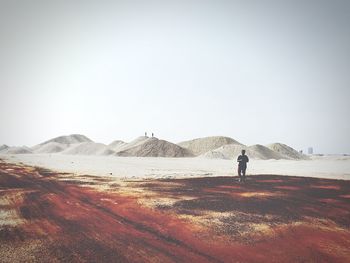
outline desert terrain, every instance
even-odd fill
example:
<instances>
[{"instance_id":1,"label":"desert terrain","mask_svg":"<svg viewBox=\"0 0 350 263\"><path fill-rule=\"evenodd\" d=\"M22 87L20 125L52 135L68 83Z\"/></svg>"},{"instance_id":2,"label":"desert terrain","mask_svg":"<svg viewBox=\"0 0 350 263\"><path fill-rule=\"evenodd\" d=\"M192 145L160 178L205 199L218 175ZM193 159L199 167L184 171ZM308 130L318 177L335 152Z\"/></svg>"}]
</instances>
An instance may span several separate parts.
<instances>
[{"instance_id":1,"label":"desert terrain","mask_svg":"<svg viewBox=\"0 0 350 263\"><path fill-rule=\"evenodd\" d=\"M0 251L2 262L264 262L346 262L350 260L350 181L289 176L267 175L258 175L250 176L246 183L238 183L232 176L183 178L179 179L119 179L107 177L54 172L41 168L9 163L2 160L0 164L0 201L1 206L0 235L1 242Z\"/></svg>"},{"instance_id":2,"label":"desert terrain","mask_svg":"<svg viewBox=\"0 0 350 263\"><path fill-rule=\"evenodd\" d=\"M140 138L130 143L116 141L109 146L89 141L83 137L70 136L54 139L33 147L1 147L0 160L0 262L350 262L350 158L346 156L304 156L284 144L275 144L271 147L258 145L246 146L231 139L219 137L194 140L175 145L155 138ZM235 156L244 147L251 158L248 168L247 182L243 183L237 181Z\"/></svg>"}]
</instances>

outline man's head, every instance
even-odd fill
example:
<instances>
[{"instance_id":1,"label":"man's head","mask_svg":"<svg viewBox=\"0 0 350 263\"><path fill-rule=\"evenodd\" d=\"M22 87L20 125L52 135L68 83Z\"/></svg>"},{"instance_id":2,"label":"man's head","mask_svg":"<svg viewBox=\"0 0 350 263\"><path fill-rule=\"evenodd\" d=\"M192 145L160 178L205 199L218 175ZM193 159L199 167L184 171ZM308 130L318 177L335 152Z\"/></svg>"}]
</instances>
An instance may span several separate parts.
<instances>
[{"instance_id":1,"label":"man's head","mask_svg":"<svg viewBox=\"0 0 350 263\"><path fill-rule=\"evenodd\" d=\"M246 151L244 149L241 151L242 155L246 155L245 154Z\"/></svg>"}]
</instances>

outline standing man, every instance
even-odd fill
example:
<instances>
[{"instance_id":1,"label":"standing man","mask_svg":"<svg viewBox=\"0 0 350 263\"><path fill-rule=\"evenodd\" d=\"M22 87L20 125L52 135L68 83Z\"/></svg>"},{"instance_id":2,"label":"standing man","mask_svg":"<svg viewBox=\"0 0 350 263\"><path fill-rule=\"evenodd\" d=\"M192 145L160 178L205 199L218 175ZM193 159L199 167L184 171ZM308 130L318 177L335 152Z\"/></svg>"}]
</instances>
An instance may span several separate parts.
<instances>
[{"instance_id":1,"label":"standing man","mask_svg":"<svg viewBox=\"0 0 350 263\"><path fill-rule=\"evenodd\" d=\"M249 161L249 159L247 155L245 155L245 150L242 150L241 152L242 154L238 156L237 160L238 164L238 170L239 180L240 182L245 181L245 176L246 172L247 164Z\"/></svg>"}]
</instances>

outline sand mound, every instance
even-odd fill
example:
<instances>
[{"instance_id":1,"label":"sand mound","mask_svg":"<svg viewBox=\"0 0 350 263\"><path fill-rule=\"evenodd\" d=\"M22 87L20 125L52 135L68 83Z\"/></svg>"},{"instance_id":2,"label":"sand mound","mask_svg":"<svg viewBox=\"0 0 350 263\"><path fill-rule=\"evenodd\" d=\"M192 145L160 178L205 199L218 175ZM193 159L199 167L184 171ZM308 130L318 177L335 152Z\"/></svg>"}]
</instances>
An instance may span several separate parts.
<instances>
[{"instance_id":1,"label":"sand mound","mask_svg":"<svg viewBox=\"0 0 350 263\"><path fill-rule=\"evenodd\" d=\"M210 137L206 137L178 143L178 145L189 150L195 155L200 155L206 153L206 152L214 150L224 145L233 144L237 145L241 145L241 144L233 139L228 137L218 136L214 136Z\"/></svg>"},{"instance_id":2,"label":"sand mound","mask_svg":"<svg viewBox=\"0 0 350 263\"><path fill-rule=\"evenodd\" d=\"M274 143L272 144L266 145L266 147L282 155L283 156L287 159L307 159L309 158L305 155L300 153L291 147L287 145L280 143Z\"/></svg>"},{"instance_id":3,"label":"sand mound","mask_svg":"<svg viewBox=\"0 0 350 263\"><path fill-rule=\"evenodd\" d=\"M150 138L146 137L140 137L125 146L125 149L118 151L116 155L121 156L127 156L150 157L187 157L194 156L188 150L177 145L164 140L160 140L154 137Z\"/></svg>"},{"instance_id":4,"label":"sand mound","mask_svg":"<svg viewBox=\"0 0 350 263\"><path fill-rule=\"evenodd\" d=\"M5 154L23 154L32 153L49 154L56 153L76 155L107 155L151 157L186 157L199 156L207 158L234 159L240 154L242 149L246 150L248 156L253 159L292 159L296 160L303 159L309 159L309 157L284 144L278 143L269 144L266 147L262 145L253 145L248 147L231 138L222 136L216 136L200 138L175 144L164 140L160 140L154 137L141 136L128 143L118 140L114 141L108 145L100 143L95 143L85 136L78 134L71 134L73 135L60 136L44 142L31 148L25 146L21 147L11 147L4 145L0 145L0 153Z\"/></svg>"},{"instance_id":5,"label":"sand mound","mask_svg":"<svg viewBox=\"0 0 350 263\"><path fill-rule=\"evenodd\" d=\"M65 136L60 136L49 140L42 143L40 145L46 144L52 142L56 142L62 144L73 144L85 142L91 142L93 141L83 135L77 134L73 134Z\"/></svg>"},{"instance_id":6,"label":"sand mound","mask_svg":"<svg viewBox=\"0 0 350 263\"><path fill-rule=\"evenodd\" d=\"M77 134L71 134L73 135L61 136L57 137L44 142L32 147L31 150L36 153L56 153L64 151L72 145L74 145L79 144L85 142L92 142L90 139L83 135Z\"/></svg>"},{"instance_id":7,"label":"sand mound","mask_svg":"<svg viewBox=\"0 0 350 263\"><path fill-rule=\"evenodd\" d=\"M61 152L67 148L68 148L69 145L67 144L63 144L55 142L51 142L41 145L34 146L32 149L35 153L56 153Z\"/></svg>"},{"instance_id":8,"label":"sand mound","mask_svg":"<svg viewBox=\"0 0 350 263\"><path fill-rule=\"evenodd\" d=\"M123 141L119 140L116 140L114 141L108 145L108 148L114 151L117 151L121 149L121 147L126 145L127 143Z\"/></svg>"},{"instance_id":9,"label":"sand mound","mask_svg":"<svg viewBox=\"0 0 350 263\"><path fill-rule=\"evenodd\" d=\"M269 159L284 159L282 155L262 145L258 144L256 144L248 147L248 151L252 153L253 158L260 159L264 159L262 160Z\"/></svg>"},{"instance_id":10,"label":"sand mound","mask_svg":"<svg viewBox=\"0 0 350 263\"><path fill-rule=\"evenodd\" d=\"M8 148L3 150L2 152L1 150L1 153L6 154L30 154L32 153L31 149L25 146L21 146L23 147L8 147Z\"/></svg>"},{"instance_id":11,"label":"sand mound","mask_svg":"<svg viewBox=\"0 0 350 263\"><path fill-rule=\"evenodd\" d=\"M0 153L8 149L10 147L4 144L0 146Z\"/></svg>"},{"instance_id":12,"label":"sand mound","mask_svg":"<svg viewBox=\"0 0 350 263\"><path fill-rule=\"evenodd\" d=\"M149 137L145 136L141 136L128 143L126 143L123 145L122 145L118 148L118 152L123 151L125 151L132 148L140 145L147 141L149 139L151 139Z\"/></svg>"},{"instance_id":13,"label":"sand mound","mask_svg":"<svg viewBox=\"0 0 350 263\"><path fill-rule=\"evenodd\" d=\"M200 156L202 157L209 158L232 159L236 159L241 153L242 149L245 149L247 154L250 159L260 159L264 160L271 159L283 159L283 156L278 153L273 151L266 147L261 145L253 145L248 147L243 145L233 144L229 144L231 145L226 145L222 146L217 149L207 152Z\"/></svg>"},{"instance_id":14,"label":"sand mound","mask_svg":"<svg viewBox=\"0 0 350 263\"><path fill-rule=\"evenodd\" d=\"M63 151L62 154L79 155L108 155L115 154L115 152L110 149L106 145L101 143L88 142L84 142L79 144L75 144Z\"/></svg>"}]
</instances>

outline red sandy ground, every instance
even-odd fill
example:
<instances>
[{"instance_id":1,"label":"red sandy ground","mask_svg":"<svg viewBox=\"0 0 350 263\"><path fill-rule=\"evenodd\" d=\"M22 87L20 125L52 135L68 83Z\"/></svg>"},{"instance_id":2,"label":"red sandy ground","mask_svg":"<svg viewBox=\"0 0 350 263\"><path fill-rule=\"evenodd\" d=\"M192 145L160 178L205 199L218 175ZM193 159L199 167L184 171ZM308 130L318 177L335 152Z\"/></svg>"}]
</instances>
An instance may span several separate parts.
<instances>
[{"instance_id":1,"label":"red sandy ground","mask_svg":"<svg viewBox=\"0 0 350 263\"><path fill-rule=\"evenodd\" d=\"M252 176L245 184L240 184L231 177L202 178L136 181L111 184L113 189L108 190L97 187L106 184L111 179L90 177L96 180L87 187L85 183L78 180L62 181L70 175L51 172L43 169L6 163L0 160L0 262L350 262L350 181L267 175ZM160 202L168 198L171 202Z\"/></svg>"}]
</instances>

